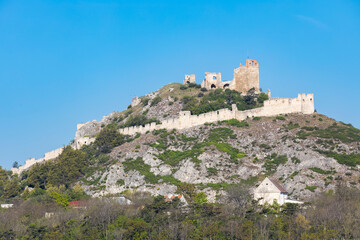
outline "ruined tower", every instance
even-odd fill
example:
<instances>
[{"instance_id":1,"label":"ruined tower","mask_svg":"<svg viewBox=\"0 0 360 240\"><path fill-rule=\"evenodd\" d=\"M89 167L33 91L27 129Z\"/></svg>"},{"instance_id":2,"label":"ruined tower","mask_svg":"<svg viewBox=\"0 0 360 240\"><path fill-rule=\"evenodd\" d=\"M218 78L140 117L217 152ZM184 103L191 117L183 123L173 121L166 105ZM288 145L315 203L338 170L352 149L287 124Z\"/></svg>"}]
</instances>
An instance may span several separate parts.
<instances>
[{"instance_id":1,"label":"ruined tower","mask_svg":"<svg viewBox=\"0 0 360 240\"><path fill-rule=\"evenodd\" d=\"M233 78L234 85L234 89L245 94L251 89L254 88L256 92L260 92L259 85L259 65L257 61L253 59L246 59L246 63L243 66L240 62L240 67L234 69L234 80Z\"/></svg>"}]
</instances>

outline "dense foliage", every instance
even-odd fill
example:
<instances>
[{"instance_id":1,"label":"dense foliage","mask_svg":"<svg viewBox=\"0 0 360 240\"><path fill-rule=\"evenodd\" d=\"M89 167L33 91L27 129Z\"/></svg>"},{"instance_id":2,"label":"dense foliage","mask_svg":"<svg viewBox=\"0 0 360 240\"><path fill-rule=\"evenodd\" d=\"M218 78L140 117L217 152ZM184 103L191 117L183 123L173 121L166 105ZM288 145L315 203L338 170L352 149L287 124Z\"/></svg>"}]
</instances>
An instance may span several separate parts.
<instances>
[{"instance_id":1,"label":"dense foliage","mask_svg":"<svg viewBox=\"0 0 360 240\"><path fill-rule=\"evenodd\" d=\"M251 109L262 106L264 101L268 99L268 95L264 93L256 94L252 91L247 94L248 95L243 96L238 92L234 90L226 89L225 91L221 89L217 89L213 91L211 91L207 94L199 94L198 97L192 96L185 96L182 98L183 106L182 110L187 111L191 111L192 115L197 115L225 108L232 109L232 104L236 104L238 110L244 110Z\"/></svg>"},{"instance_id":2,"label":"dense foliage","mask_svg":"<svg viewBox=\"0 0 360 240\"><path fill-rule=\"evenodd\" d=\"M186 206L176 198L166 202L162 196L151 198L149 194L138 192L130 192L125 195L132 200L132 205L122 205L110 198L93 199L83 203L84 208L76 209L68 206L67 201L72 198L64 191L64 187L53 188L45 192L40 196L34 196L17 204L16 207L0 211L0 239L247 239L360 239L360 230L357 222L360 216L360 191L339 185L335 192L321 194L313 201L305 206L290 204L282 206L275 204L271 206L259 206L256 202L251 200L247 187L243 185L238 185L226 188L228 198L223 198L223 204L217 204L209 203L205 193L196 193L193 186L188 184L180 187L180 193L186 197L188 205ZM46 212L50 212L54 215L44 219Z\"/></svg>"}]
</instances>

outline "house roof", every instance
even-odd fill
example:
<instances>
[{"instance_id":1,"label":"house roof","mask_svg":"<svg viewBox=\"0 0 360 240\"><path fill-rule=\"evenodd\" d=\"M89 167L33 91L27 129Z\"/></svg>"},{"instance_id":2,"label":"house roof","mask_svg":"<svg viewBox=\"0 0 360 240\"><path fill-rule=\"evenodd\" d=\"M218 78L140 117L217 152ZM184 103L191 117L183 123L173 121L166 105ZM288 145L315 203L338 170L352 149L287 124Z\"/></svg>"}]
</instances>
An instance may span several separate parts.
<instances>
[{"instance_id":1,"label":"house roof","mask_svg":"<svg viewBox=\"0 0 360 240\"><path fill-rule=\"evenodd\" d=\"M269 179L278 189L281 193L287 193L287 192L276 180L269 178Z\"/></svg>"}]
</instances>

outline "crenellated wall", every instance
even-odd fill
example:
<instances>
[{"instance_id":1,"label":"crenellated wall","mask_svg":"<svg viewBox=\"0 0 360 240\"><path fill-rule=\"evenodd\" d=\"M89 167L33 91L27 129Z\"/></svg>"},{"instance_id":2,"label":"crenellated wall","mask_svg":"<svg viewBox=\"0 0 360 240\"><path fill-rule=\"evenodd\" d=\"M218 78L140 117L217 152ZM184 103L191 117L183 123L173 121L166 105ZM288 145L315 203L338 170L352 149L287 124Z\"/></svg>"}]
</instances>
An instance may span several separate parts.
<instances>
[{"instance_id":1,"label":"crenellated wall","mask_svg":"<svg viewBox=\"0 0 360 240\"><path fill-rule=\"evenodd\" d=\"M170 130L175 129L184 129L208 123L233 119L236 119L240 121L244 120L249 117L264 116L275 116L281 114L295 113L312 114L314 111L314 98L313 94L298 94L298 98L274 98L264 101L264 106L262 107L244 111L237 110L236 104L232 104L232 110L226 109L222 109L215 111L198 115L193 115L188 111L181 111L178 117L170 119L164 120L161 124L151 123L144 126L139 126L124 128L119 130L120 133L128 135L132 135L138 133L144 134L145 132L161 129L166 129ZM63 147L44 154L44 158L38 159L33 158L26 160L26 164L17 168L13 168L10 170L14 173L20 174L23 171L30 168L34 164L43 162L57 157L63 152ZM73 147L77 149L84 145L87 145L95 141L94 137L81 136L77 133ZM78 130L85 125L83 124L78 124Z\"/></svg>"},{"instance_id":2,"label":"crenellated wall","mask_svg":"<svg viewBox=\"0 0 360 240\"><path fill-rule=\"evenodd\" d=\"M21 174L21 172L25 170L30 168L32 166L37 163L41 163L48 160L53 159L57 157L62 153L64 148L62 147L46 153L45 154L43 158L37 159L33 158L27 159L24 165L19 167L20 168L13 168L10 170L14 173L12 174Z\"/></svg>"},{"instance_id":3,"label":"crenellated wall","mask_svg":"<svg viewBox=\"0 0 360 240\"><path fill-rule=\"evenodd\" d=\"M147 124L144 126L138 126L125 128L118 131L123 134L132 135L136 133L142 133L140 134L159 129L183 129L192 127L203 124L232 119L236 119L240 121L244 120L248 117L265 116L275 116L280 114L299 113L310 114L314 112L314 107L313 94L298 94L298 98L274 98L265 101L263 107L253 109L244 111L238 111L234 103L231 110L227 109L222 109L215 111L198 115L193 115L188 111L181 111L178 118L168 119L157 125L155 123Z\"/></svg>"}]
</instances>

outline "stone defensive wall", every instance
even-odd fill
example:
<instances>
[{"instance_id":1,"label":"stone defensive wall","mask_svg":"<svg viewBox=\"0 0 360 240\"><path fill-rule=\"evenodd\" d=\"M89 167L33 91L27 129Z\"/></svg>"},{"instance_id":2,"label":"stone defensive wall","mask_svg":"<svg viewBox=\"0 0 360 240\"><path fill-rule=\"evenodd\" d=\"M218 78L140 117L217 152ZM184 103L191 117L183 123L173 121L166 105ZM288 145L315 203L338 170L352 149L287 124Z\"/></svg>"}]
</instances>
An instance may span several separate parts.
<instances>
[{"instance_id":1,"label":"stone defensive wall","mask_svg":"<svg viewBox=\"0 0 360 240\"><path fill-rule=\"evenodd\" d=\"M263 107L242 111L237 110L236 104L232 104L232 110L226 109L222 109L215 111L198 115L193 115L188 111L181 111L178 118L174 118L165 120L160 124L152 123L143 126L139 126L124 128L119 130L120 134L131 135L138 133L143 134L149 131L164 129L170 130L175 129L184 129L208 123L233 119L236 119L240 121L247 119L247 118L267 116L275 116L281 114L297 113L310 114L314 113L314 101L313 94L298 94L298 98L274 98L264 101L264 105ZM64 148L60 148L44 154L44 158L37 159L33 158L28 159L24 165L17 168L12 168L11 170L14 174L18 174L34 165L34 164L43 162L58 157L62 152ZM74 145L71 146L76 149L80 149L82 145L87 145L95 141L94 137L80 136L76 135ZM86 124L79 124L77 129L79 129Z\"/></svg>"},{"instance_id":2,"label":"stone defensive wall","mask_svg":"<svg viewBox=\"0 0 360 240\"><path fill-rule=\"evenodd\" d=\"M169 119L164 121L160 124L153 123L142 126L137 126L120 129L120 133L128 135L132 135L138 133L142 134L151 131L161 129L183 129L193 127L199 125L220 121L229 120L234 118L240 121L244 120L249 117L274 116L281 114L297 113L310 114L314 113L314 105L313 94L298 94L298 98L274 98L264 101L264 105L263 107L242 111L237 110L236 104L232 104L232 110L226 109L222 109L215 111L198 115L193 115L188 111L181 111L178 118Z\"/></svg>"},{"instance_id":3,"label":"stone defensive wall","mask_svg":"<svg viewBox=\"0 0 360 240\"><path fill-rule=\"evenodd\" d=\"M41 163L48 160L53 159L57 157L62 153L64 148L62 147L49 152L45 153L44 158L37 159L33 158L28 159L23 166L21 166L18 168L13 168L10 170L14 173L12 174L21 174L21 172L25 170L30 168L32 166L37 163Z\"/></svg>"}]
</instances>

